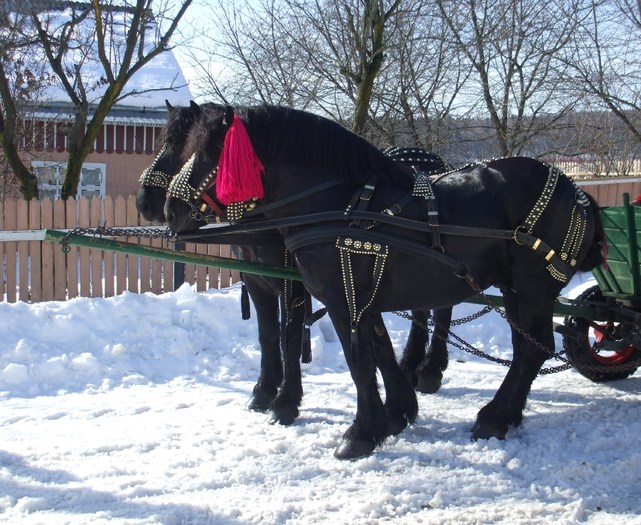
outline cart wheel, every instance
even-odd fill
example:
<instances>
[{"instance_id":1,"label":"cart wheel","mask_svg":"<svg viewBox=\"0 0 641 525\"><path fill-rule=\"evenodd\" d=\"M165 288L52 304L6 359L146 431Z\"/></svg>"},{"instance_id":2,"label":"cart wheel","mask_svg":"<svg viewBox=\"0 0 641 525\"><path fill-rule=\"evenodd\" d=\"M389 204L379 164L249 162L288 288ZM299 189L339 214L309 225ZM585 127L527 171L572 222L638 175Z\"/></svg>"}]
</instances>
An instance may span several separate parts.
<instances>
[{"instance_id":1,"label":"cart wheel","mask_svg":"<svg viewBox=\"0 0 641 525\"><path fill-rule=\"evenodd\" d=\"M597 322L581 317L575 317L567 315L565 319L565 326L581 331L581 336L577 338L570 336L563 336L563 344L568 359L578 372L594 382L604 382L623 379L633 374L641 363L641 351L633 343L616 351L606 351L596 348L594 344L605 340L614 341L623 339L624 335L632 329L632 323ZM598 286L594 286L581 294L576 300L587 300L600 302L605 300ZM628 363L631 367L621 370L614 366Z\"/></svg>"}]
</instances>

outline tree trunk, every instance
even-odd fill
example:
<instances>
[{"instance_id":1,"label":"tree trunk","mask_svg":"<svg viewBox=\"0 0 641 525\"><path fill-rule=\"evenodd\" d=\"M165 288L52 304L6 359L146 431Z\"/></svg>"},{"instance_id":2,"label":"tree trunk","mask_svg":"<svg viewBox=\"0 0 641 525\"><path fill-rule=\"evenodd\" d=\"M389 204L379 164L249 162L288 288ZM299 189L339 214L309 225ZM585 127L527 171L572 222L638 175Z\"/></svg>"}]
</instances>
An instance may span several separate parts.
<instances>
[{"instance_id":1,"label":"tree trunk","mask_svg":"<svg viewBox=\"0 0 641 525\"><path fill-rule=\"evenodd\" d=\"M39 196L38 187L38 180L36 176L32 174L19 157L16 146L4 127L4 121L2 121L0 132L0 144L4 150L6 161L17 180L19 184L19 190L25 200L30 200Z\"/></svg>"},{"instance_id":2,"label":"tree trunk","mask_svg":"<svg viewBox=\"0 0 641 525\"><path fill-rule=\"evenodd\" d=\"M366 34L371 23L371 53L367 53L366 49L359 50L362 57L360 67L362 72L358 82L358 88L352 130L358 134L363 135L368 118L374 84L384 60L384 50L383 35L386 18L384 13L380 11L379 6L367 3L364 15L363 36L362 41L367 41Z\"/></svg>"}]
</instances>

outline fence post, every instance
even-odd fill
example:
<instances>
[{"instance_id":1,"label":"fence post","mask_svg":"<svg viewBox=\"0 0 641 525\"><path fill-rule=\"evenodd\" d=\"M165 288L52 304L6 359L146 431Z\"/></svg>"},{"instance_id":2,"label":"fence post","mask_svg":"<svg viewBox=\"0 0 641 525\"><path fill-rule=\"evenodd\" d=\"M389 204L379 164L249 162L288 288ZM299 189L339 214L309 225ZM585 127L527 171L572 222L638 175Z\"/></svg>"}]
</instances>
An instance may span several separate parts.
<instances>
[{"instance_id":1,"label":"fence post","mask_svg":"<svg viewBox=\"0 0 641 525\"><path fill-rule=\"evenodd\" d=\"M173 290L175 291L183 285L185 281L185 263L181 262L174 262L174 277ZM185 242L176 242L174 245L174 249L177 251L184 251L185 247Z\"/></svg>"}]
</instances>

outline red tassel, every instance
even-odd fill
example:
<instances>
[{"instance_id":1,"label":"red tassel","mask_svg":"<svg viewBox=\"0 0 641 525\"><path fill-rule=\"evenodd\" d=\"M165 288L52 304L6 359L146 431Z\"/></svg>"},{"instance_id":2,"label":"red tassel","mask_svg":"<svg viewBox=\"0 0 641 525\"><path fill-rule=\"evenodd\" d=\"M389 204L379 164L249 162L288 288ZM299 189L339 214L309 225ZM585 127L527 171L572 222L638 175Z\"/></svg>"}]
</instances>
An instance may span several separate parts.
<instances>
[{"instance_id":1,"label":"red tassel","mask_svg":"<svg viewBox=\"0 0 641 525\"><path fill-rule=\"evenodd\" d=\"M261 174L264 170L262 163L255 153L243 122L236 114L233 121L226 134L217 172L216 194L219 201L225 205L236 202L243 202L253 199L259 199L265 196L261 178Z\"/></svg>"}]
</instances>

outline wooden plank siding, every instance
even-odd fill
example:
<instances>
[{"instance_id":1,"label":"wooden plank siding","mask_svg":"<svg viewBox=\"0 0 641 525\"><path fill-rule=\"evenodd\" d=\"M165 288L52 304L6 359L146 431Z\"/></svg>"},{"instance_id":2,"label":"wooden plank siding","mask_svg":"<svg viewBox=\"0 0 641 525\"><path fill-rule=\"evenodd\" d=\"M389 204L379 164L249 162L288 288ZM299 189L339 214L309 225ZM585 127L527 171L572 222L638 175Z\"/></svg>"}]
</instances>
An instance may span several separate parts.
<instances>
[{"instance_id":1,"label":"wooden plank siding","mask_svg":"<svg viewBox=\"0 0 641 525\"><path fill-rule=\"evenodd\" d=\"M577 183L581 188L595 198L600 206L605 207L623 205L623 194L628 192L632 201L641 194L641 178L629 178L621 179L617 178L607 179L581 181Z\"/></svg>"},{"instance_id":2,"label":"wooden plank siding","mask_svg":"<svg viewBox=\"0 0 641 525\"><path fill-rule=\"evenodd\" d=\"M175 265L170 261L74 246L66 254L56 243L39 241L0 241L0 259L3 269L1 302L64 300L75 297L110 297L127 291L135 293L151 292L157 294L173 290ZM120 197L112 197L62 201L45 199L40 201L7 200L0 203L0 230L71 229L77 227L95 227L103 224L108 227L150 226L139 215L135 207L135 196ZM579 186L596 198L600 206L622 205L624 192L630 193L632 200L641 193L641 178L613 179L592 181L578 181ZM200 290L228 287L241 279L238 271L186 264L184 268L184 280ZM184 250L218 256L231 257L229 246L188 244ZM152 246L166 246L165 240L128 238L122 240Z\"/></svg>"},{"instance_id":3,"label":"wooden plank siding","mask_svg":"<svg viewBox=\"0 0 641 525\"><path fill-rule=\"evenodd\" d=\"M70 299L76 297L109 297L128 291L135 293L151 292L157 294L173 290L174 276L174 264L169 261L71 245L65 254L60 245L47 241L0 241L0 256L3 272L0 300L13 303L18 301L33 302ZM150 226L137 214L134 195L128 197L83 199L65 201L44 199L40 201L8 200L0 203L0 230L37 230L52 229L61 230L82 227L93 228L103 224L108 227ZM200 291L212 288L227 287L240 280L238 272L206 266L193 266L183 279ZM227 246L187 244L184 250L213 255L230 254ZM166 240L154 239L122 238L118 240L152 246L167 246Z\"/></svg>"}]
</instances>

